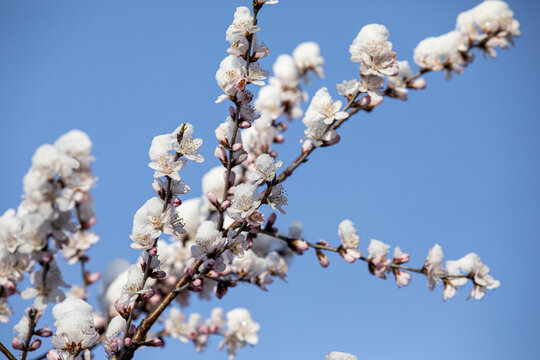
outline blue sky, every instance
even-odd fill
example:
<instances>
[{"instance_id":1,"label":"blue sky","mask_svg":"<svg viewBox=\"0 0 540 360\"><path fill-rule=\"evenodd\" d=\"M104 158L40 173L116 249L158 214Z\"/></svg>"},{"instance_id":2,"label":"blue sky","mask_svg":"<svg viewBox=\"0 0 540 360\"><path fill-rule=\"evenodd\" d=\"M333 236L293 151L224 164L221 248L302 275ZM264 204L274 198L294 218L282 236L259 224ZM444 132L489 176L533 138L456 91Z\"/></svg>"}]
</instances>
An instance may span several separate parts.
<instances>
[{"instance_id":1,"label":"blue sky","mask_svg":"<svg viewBox=\"0 0 540 360\"><path fill-rule=\"evenodd\" d=\"M447 303L441 301L441 290L428 291L424 277L414 276L409 288L397 289L392 279L384 281L370 275L365 264L348 264L332 255L329 269L321 269L312 253L294 259L287 282L275 282L267 293L250 286L237 286L221 301L195 303L188 309L208 315L212 307L247 307L261 326L259 345L240 351L237 359L322 359L329 350L348 351L362 358L443 359L539 358L540 285L536 278L540 228L540 143L538 70L539 1L509 1L521 25L522 35L510 51L499 51L499 59L484 59L481 53L465 73L446 83L441 73L427 75L427 90L411 93L409 102L388 99L372 113L355 115L340 131L342 141L336 146L319 150L284 184L289 195L288 212L277 222L284 230L292 220L302 220L308 240L324 239L337 245L337 224L347 217L356 223L364 251L372 237L410 252L412 265L421 266L430 246L439 242L449 260L476 251L503 285L480 302L465 300L469 287ZM197 134L205 140L202 152L208 160L202 165L190 165L182 175L198 197L201 175L219 162L212 156L216 141L212 131L227 116L227 104L213 104L220 91L213 77L226 49L225 34L236 6L249 5L250 1L37 1L1 1L0 7L0 158L3 168L0 184L1 210L19 205L23 178L34 150L74 127L86 131L94 141L95 173L101 180L94 192L99 222L95 229L102 239L91 252L93 270L103 270L107 262L120 255L134 262L138 253L128 247L133 214L152 194L152 170L147 167L147 151L153 136L171 131L184 121L194 123ZM272 51L260 64L269 69L277 55L291 52L300 41L318 41L325 59L326 80L314 81L306 90L311 94L325 85L337 96L334 84L356 76L358 67L349 60L348 47L362 26L373 22L386 24L399 59L411 59L414 47L422 39L452 30L457 14L476 5L478 1L292 1L282 0L279 5L265 7L260 14L260 38ZM191 345L171 340L158 356L225 360L227 354L215 351L217 338L199 358ZM303 125L298 121L286 132L287 144L279 147L279 158L287 164L297 155ZM11 340L11 326L0 325L1 340Z\"/></svg>"}]
</instances>

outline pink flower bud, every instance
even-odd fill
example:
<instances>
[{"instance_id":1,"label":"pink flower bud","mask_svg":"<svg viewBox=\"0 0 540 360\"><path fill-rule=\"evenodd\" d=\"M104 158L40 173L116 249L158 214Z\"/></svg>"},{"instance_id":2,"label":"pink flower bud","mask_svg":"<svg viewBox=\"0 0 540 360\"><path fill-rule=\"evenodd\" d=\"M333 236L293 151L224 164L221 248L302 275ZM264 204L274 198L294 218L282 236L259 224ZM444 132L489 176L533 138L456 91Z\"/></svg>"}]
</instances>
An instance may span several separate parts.
<instances>
[{"instance_id":1,"label":"pink flower bud","mask_svg":"<svg viewBox=\"0 0 540 360\"><path fill-rule=\"evenodd\" d=\"M251 91L243 90L245 91L241 91L237 96L238 101L243 104L248 104L252 101L253 97L253 93L249 92Z\"/></svg>"},{"instance_id":2,"label":"pink flower bud","mask_svg":"<svg viewBox=\"0 0 540 360\"><path fill-rule=\"evenodd\" d=\"M226 165L227 163L227 154L225 148L222 146L218 146L215 148L214 155L223 163L221 164Z\"/></svg>"},{"instance_id":3,"label":"pink flower bud","mask_svg":"<svg viewBox=\"0 0 540 360\"><path fill-rule=\"evenodd\" d=\"M236 173L233 171L232 170L229 176L229 184L231 184L231 185L235 183L236 177Z\"/></svg>"},{"instance_id":4,"label":"pink flower bud","mask_svg":"<svg viewBox=\"0 0 540 360\"><path fill-rule=\"evenodd\" d=\"M230 200L226 200L221 204L221 208L223 211L230 207L231 203L231 201Z\"/></svg>"},{"instance_id":5,"label":"pink flower bud","mask_svg":"<svg viewBox=\"0 0 540 360\"><path fill-rule=\"evenodd\" d=\"M166 277L166 273L164 271L160 270L156 271L154 271L150 276L151 278L156 279L162 279Z\"/></svg>"},{"instance_id":6,"label":"pink flower bud","mask_svg":"<svg viewBox=\"0 0 540 360\"><path fill-rule=\"evenodd\" d=\"M235 152L242 150L243 146L241 143L236 143L232 146L232 150Z\"/></svg>"},{"instance_id":7,"label":"pink flower bud","mask_svg":"<svg viewBox=\"0 0 540 360\"><path fill-rule=\"evenodd\" d=\"M207 198L212 205L217 208L219 205L216 195L214 192L206 192Z\"/></svg>"},{"instance_id":8,"label":"pink flower bud","mask_svg":"<svg viewBox=\"0 0 540 360\"><path fill-rule=\"evenodd\" d=\"M300 252L301 253L307 250L308 250L309 247L306 241L302 240L295 240L291 242L296 251Z\"/></svg>"},{"instance_id":9,"label":"pink flower bud","mask_svg":"<svg viewBox=\"0 0 540 360\"><path fill-rule=\"evenodd\" d=\"M372 98L368 95L366 95L358 100L355 104L356 107L365 107L369 105L370 105L371 99Z\"/></svg>"},{"instance_id":10,"label":"pink flower bud","mask_svg":"<svg viewBox=\"0 0 540 360\"><path fill-rule=\"evenodd\" d=\"M162 185L162 183L156 179L155 179L152 184L153 189L155 190L159 197L163 199L165 196L165 192L166 192Z\"/></svg>"},{"instance_id":11,"label":"pink flower bud","mask_svg":"<svg viewBox=\"0 0 540 360\"><path fill-rule=\"evenodd\" d=\"M214 290L216 297L219 299L223 298L226 294L228 290L228 285L221 281L220 280Z\"/></svg>"},{"instance_id":12,"label":"pink flower bud","mask_svg":"<svg viewBox=\"0 0 540 360\"><path fill-rule=\"evenodd\" d=\"M234 107L230 106L229 107L229 114L232 119L235 119L236 113L236 109Z\"/></svg>"},{"instance_id":13,"label":"pink flower bud","mask_svg":"<svg viewBox=\"0 0 540 360\"><path fill-rule=\"evenodd\" d=\"M178 282L178 278L175 276L168 276L164 281L167 286L173 286Z\"/></svg>"},{"instance_id":14,"label":"pink flower bud","mask_svg":"<svg viewBox=\"0 0 540 360\"><path fill-rule=\"evenodd\" d=\"M34 333L38 336L43 337L48 337L52 336L53 332L50 328L43 328L38 330Z\"/></svg>"},{"instance_id":15,"label":"pink flower bud","mask_svg":"<svg viewBox=\"0 0 540 360\"><path fill-rule=\"evenodd\" d=\"M184 275L187 277L192 277L194 273L194 272L193 268L189 267L186 267L184 270Z\"/></svg>"},{"instance_id":16,"label":"pink flower bud","mask_svg":"<svg viewBox=\"0 0 540 360\"><path fill-rule=\"evenodd\" d=\"M149 249L148 250L148 255L152 256L156 256L157 254L157 247L154 246ZM151 260L150 263L152 263Z\"/></svg>"},{"instance_id":17,"label":"pink flower bud","mask_svg":"<svg viewBox=\"0 0 540 360\"><path fill-rule=\"evenodd\" d=\"M275 222L277 218L277 217L276 213L272 212L268 217L266 226L269 227L271 227Z\"/></svg>"},{"instance_id":18,"label":"pink flower bud","mask_svg":"<svg viewBox=\"0 0 540 360\"><path fill-rule=\"evenodd\" d=\"M274 142L279 143L283 143L285 140L285 136L281 134L277 134L274 138Z\"/></svg>"},{"instance_id":19,"label":"pink flower bud","mask_svg":"<svg viewBox=\"0 0 540 360\"><path fill-rule=\"evenodd\" d=\"M125 346L129 346L128 347L132 345L132 339L128 337L126 337L124 341Z\"/></svg>"},{"instance_id":20,"label":"pink flower bud","mask_svg":"<svg viewBox=\"0 0 540 360\"><path fill-rule=\"evenodd\" d=\"M311 149L313 146L313 144L311 140L305 140L302 144L302 153L304 154L311 150Z\"/></svg>"},{"instance_id":21,"label":"pink flower bud","mask_svg":"<svg viewBox=\"0 0 540 360\"><path fill-rule=\"evenodd\" d=\"M328 141L324 141L323 146L330 146L336 144L340 141L340 137L337 133L333 138Z\"/></svg>"},{"instance_id":22,"label":"pink flower bud","mask_svg":"<svg viewBox=\"0 0 540 360\"><path fill-rule=\"evenodd\" d=\"M220 144L221 144L226 147L230 146L229 145L227 136L225 132L221 127L217 127L215 130L215 133L216 137Z\"/></svg>"},{"instance_id":23,"label":"pink flower bud","mask_svg":"<svg viewBox=\"0 0 540 360\"><path fill-rule=\"evenodd\" d=\"M318 249L316 249L316 254L320 265L324 268L328 267L329 265L329 260L325 253Z\"/></svg>"},{"instance_id":24,"label":"pink flower bud","mask_svg":"<svg viewBox=\"0 0 540 360\"><path fill-rule=\"evenodd\" d=\"M193 279L192 284L193 286L198 287L202 286L202 282L203 283L201 279L199 278L198 278L194 280Z\"/></svg>"},{"instance_id":25,"label":"pink flower bud","mask_svg":"<svg viewBox=\"0 0 540 360\"><path fill-rule=\"evenodd\" d=\"M23 350L24 348L24 343L20 340L16 338L12 340L12 347L17 350Z\"/></svg>"},{"instance_id":26,"label":"pink flower bud","mask_svg":"<svg viewBox=\"0 0 540 360\"><path fill-rule=\"evenodd\" d=\"M28 349L30 351L34 351L38 349L41 345L41 340L39 339L35 339L32 343Z\"/></svg>"},{"instance_id":27,"label":"pink flower bud","mask_svg":"<svg viewBox=\"0 0 540 360\"><path fill-rule=\"evenodd\" d=\"M99 314L95 313L93 314L94 320L94 326L97 330L98 329L105 327L107 324L106 319L102 316Z\"/></svg>"},{"instance_id":28,"label":"pink flower bud","mask_svg":"<svg viewBox=\"0 0 540 360\"><path fill-rule=\"evenodd\" d=\"M355 257L351 254L349 252L345 251L346 252L340 252L340 253L344 259L346 261L350 263L354 263L356 261L356 257Z\"/></svg>"},{"instance_id":29,"label":"pink flower bud","mask_svg":"<svg viewBox=\"0 0 540 360\"><path fill-rule=\"evenodd\" d=\"M240 128L242 129L246 129L251 127L251 123L247 121L242 121L239 125Z\"/></svg>"},{"instance_id":30,"label":"pink flower bud","mask_svg":"<svg viewBox=\"0 0 540 360\"><path fill-rule=\"evenodd\" d=\"M215 333L219 330L219 326L216 324L212 324L210 327L209 331L211 332L209 333Z\"/></svg>"},{"instance_id":31,"label":"pink flower bud","mask_svg":"<svg viewBox=\"0 0 540 360\"><path fill-rule=\"evenodd\" d=\"M144 301L146 301L153 297L155 293L155 290L151 288L147 290L141 296Z\"/></svg>"},{"instance_id":32,"label":"pink flower bud","mask_svg":"<svg viewBox=\"0 0 540 360\"><path fill-rule=\"evenodd\" d=\"M83 227L85 229L87 229L93 226L97 223L97 218L95 216L91 217L91 218L84 222Z\"/></svg>"},{"instance_id":33,"label":"pink flower bud","mask_svg":"<svg viewBox=\"0 0 540 360\"><path fill-rule=\"evenodd\" d=\"M87 283L90 284L92 284L96 282L100 279L101 275L99 272L89 273L87 272L85 275Z\"/></svg>"},{"instance_id":34,"label":"pink flower bud","mask_svg":"<svg viewBox=\"0 0 540 360\"><path fill-rule=\"evenodd\" d=\"M426 85L426 81L425 78L420 78L413 81L408 84L408 87L415 89L425 89Z\"/></svg>"},{"instance_id":35,"label":"pink flower bud","mask_svg":"<svg viewBox=\"0 0 540 360\"><path fill-rule=\"evenodd\" d=\"M232 273L232 269L230 265L226 265L226 266L225 270L220 273L224 276L226 276Z\"/></svg>"},{"instance_id":36,"label":"pink flower bud","mask_svg":"<svg viewBox=\"0 0 540 360\"><path fill-rule=\"evenodd\" d=\"M125 304L120 304L117 299L114 304L115 309L118 313L120 315L123 317L125 317L126 312L127 308Z\"/></svg>"},{"instance_id":37,"label":"pink flower bud","mask_svg":"<svg viewBox=\"0 0 540 360\"><path fill-rule=\"evenodd\" d=\"M403 253L396 257L394 257L394 263L399 264L407 263L410 259L410 255L411 254Z\"/></svg>"},{"instance_id":38,"label":"pink flower bud","mask_svg":"<svg viewBox=\"0 0 540 360\"><path fill-rule=\"evenodd\" d=\"M181 205L182 203L181 199L177 196L176 195L171 198L170 203L175 208Z\"/></svg>"},{"instance_id":39,"label":"pink flower bud","mask_svg":"<svg viewBox=\"0 0 540 360\"><path fill-rule=\"evenodd\" d=\"M210 278L216 279L215 278L219 277L219 275L216 271L212 270L210 270L206 275Z\"/></svg>"}]
</instances>

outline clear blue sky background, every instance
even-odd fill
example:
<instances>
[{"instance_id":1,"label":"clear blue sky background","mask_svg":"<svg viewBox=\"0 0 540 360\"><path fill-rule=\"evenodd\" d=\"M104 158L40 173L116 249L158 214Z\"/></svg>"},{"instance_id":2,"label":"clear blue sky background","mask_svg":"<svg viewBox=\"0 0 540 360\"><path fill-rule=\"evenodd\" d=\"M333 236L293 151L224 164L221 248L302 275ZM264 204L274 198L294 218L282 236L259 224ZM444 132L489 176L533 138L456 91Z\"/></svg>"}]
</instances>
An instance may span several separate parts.
<instances>
[{"instance_id":1,"label":"clear blue sky background","mask_svg":"<svg viewBox=\"0 0 540 360\"><path fill-rule=\"evenodd\" d=\"M407 103L389 99L372 113L355 116L341 129L342 143L318 152L285 184L289 195L288 213L278 221L284 229L291 220L302 220L308 240L323 238L337 245L337 224L346 217L353 220L359 230L363 250L373 237L411 252L413 265L421 266L430 246L439 242L450 260L474 251L480 255L503 285L482 301L465 301L469 287L448 303L441 302L441 289L429 293L424 278L416 275L407 289L397 289L393 280L384 281L370 275L365 264L348 264L332 255L330 269L320 268L312 252L294 259L287 283L276 282L267 294L251 286L239 286L221 301L195 303L189 309L208 315L212 306L249 308L261 327L259 345L239 352L238 359L322 359L329 350L353 352L361 359L478 359L539 358L538 255L540 248L540 153L538 40L540 3L532 0L509 1L521 24L522 36L510 51L500 51L498 60L485 59L479 54L471 67L448 83L440 73L427 76L428 90L412 93ZM226 49L225 33L237 5L249 5L250 1L130 1L1 1L0 6L0 142L0 202L2 211L19 203L23 178L34 150L74 127L87 131L95 143L95 174L101 179L94 192L99 222L95 229L102 239L92 251L92 270L102 270L108 261L120 255L134 262L138 253L128 247L132 216L151 194L152 171L147 166L147 151L152 138L186 121L196 124L196 133L206 140L202 151L208 162L191 165L182 173L196 197L200 192L200 176L218 162L212 155L216 142L212 130L226 117L228 104L213 104L220 91L213 77ZM476 5L478 1L281 1L279 5L265 7L260 14L260 39L270 47L272 54L261 62L268 70L279 53L290 53L299 42L313 40L320 44L325 61L326 80L314 82L307 90L311 95L321 86L328 86L335 95L335 83L357 76L357 66L349 61L348 47L363 25L375 22L387 25L399 59L411 59L415 45L423 38L452 30L458 13ZM206 353L197 357L191 345L169 340L166 349L155 351L153 357L192 359L226 359L226 353L216 351L218 342L215 338ZM287 163L296 156L304 125L298 122L287 132L288 144L280 147L280 159ZM0 324L2 340L11 341L11 327ZM100 348L96 358L105 357Z\"/></svg>"}]
</instances>

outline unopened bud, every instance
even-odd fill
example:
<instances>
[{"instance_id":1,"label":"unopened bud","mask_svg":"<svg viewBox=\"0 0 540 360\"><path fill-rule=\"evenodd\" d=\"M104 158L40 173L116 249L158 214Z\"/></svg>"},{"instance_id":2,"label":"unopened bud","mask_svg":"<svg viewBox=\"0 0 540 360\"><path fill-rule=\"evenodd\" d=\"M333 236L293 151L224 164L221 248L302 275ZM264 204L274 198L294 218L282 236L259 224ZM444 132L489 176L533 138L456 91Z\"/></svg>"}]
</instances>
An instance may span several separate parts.
<instances>
[{"instance_id":1,"label":"unopened bud","mask_svg":"<svg viewBox=\"0 0 540 360\"><path fill-rule=\"evenodd\" d=\"M291 244L294 248L294 249L300 256L304 251L308 250L309 247L306 241L302 240L293 240Z\"/></svg>"},{"instance_id":2,"label":"unopened bud","mask_svg":"<svg viewBox=\"0 0 540 360\"><path fill-rule=\"evenodd\" d=\"M279 143L283 143L285 139L285 136L281 134L277 134L274 138L274 142Z\"/></svg>"},{"instance_id":3,"label":"unopened bud","mask_svg":"<svg viewBox=\"0 0 540 360\"><path fill-rule=\"evenodd\" d=\"M227 163L227 155L226 151L224 147L219 145L215 148L214 155L223 163L221 164L226 165Z\"/></svg>"},{"instance_id":4,"label":"unopened bud","mask_svg":"<svg viewBox=\"0 0 540 360\"><path fill-rule=\"evenodd\" d=\"M313 144L311 140L305 140L302 144L302 153L304 154L311 150L311 149L313 146Z\"/></svg>"},{"instance_id":5,"label":"unopened bud","mask_svg":"<svg viewBox=\"0 0 540 360\"><path fill-rule=\"evenodd\" d=\"M370 105L371 99L372 98L368 95L366 95L355 102L354 106L362 108L367 106Z\"/></svg>"},{"instance_id":6,"label":"unopened bud","mask_svg":"<svg viewBox=\"0 0 540 360\"><path fill-rule=\"evenodd\" d=\"M16 338L12 340L12 347L16 350L23 350L24 348L24 343L20 340Z\"/></svg>"},{"instance_id":7,"label":"unopened bud","mask_svg":"<svg viewBox=\"0 0 540 360\"><path fill-rule=\"evenodd\" d=\"M426 81L425 78L419 78L407 84L408 86L409 87L415 89L425 89L426 85Z\"/></svg>"},{"instance_id":8,"label":"unopened bud","mask_svg":"<svg viewBox=\"0 0 540 360\"><path fill-rule=\"evenodd\" d=\"M132 339L128 337L126 337L124 341L125 346L129 346L128 347L132 345Z\"/></svg>"},{"instance_id":9,"label":"unopened bud","mask_svg":"<svg viewBox=\"0 0 540 360\"><path fill-rule=\"evenodd\" d=\"M215 278L219 277L219 275L216 271L212 270L210 270L206 275L210 278L216 279Z\"/></svg>"},{"instance_id":10,"label":"unopened bud","mask_svg":"<svg viewBox=\"0 0 540 360\"><path fill-rule=\"evenodd\" d=\"M38 336L43 337L48 337L52 336L53 332L50 328L43 328L38 330L34 333Z\"/></svg>"},{"instance_id":11,"label":"unopened bud","mask_svg":"<svg viewBox=\"0 0 540 360\"><path fill-rule=\"evenodd\" d=\"M55 349L52 349L47 353L46 358L48 360L55 360L62 359L58 353Z\"/></svg>"},{"instance_id":12,"label":"unopened bud","mask_svg":"<svg viewBox=\"0 0 540 360\"><path fill-rule=\"evenodd\" d=\"M229 107L229 114L232 119L234 119L236 115L236 109L234 107L230 106Z\"/></svg>"},{"instance_id":13,"label":"unopened bud","mask_svg":"<svg viewBox=\"0 0 540 360\"><path fill-rule=\"evenodd\" d=\"M38 349L41 345L41 340L39 339L35 339L32 343L28 349L30 351L34 351Z\"/></svg>"},{"instance_id":14,"label":"unopened bud","mask_svg":"<svg viewBox=\"0 0 540 360\"><path fill-rule=\"evenodd\" d=\"M228 147L228 140L227 136L225 132L221 127L217 127L215 130L215 133L216 137L220 144L221 144L226 147Z\"/></svg>"},{"instance_id":15,"label":"unopened bud","mask_svg":"<svg viewBox=\"0 0 540 360\"><path fill-rule=\"evenodd\" d=\"M89 273L87 272L85 275L87 283L90 284L92 284L96 282L100 279L101 275L99 272Z\"/></svg>"},{"instance_id":16,"label":"unopened bud","mask_svg":"<svg viewBox=\"0 0 540 360\"><path fill-rule=\"evenodd\" d=\"M329 260L326 254L319 249L316 249L316 254L320 265L324 268L328 267L329 265Z\"/></svg>"},{"instance_id":17,"label":"unopened bud","mask_svg":"<svg viewBox=\"0 0 540 360\"><path fill-rule=\"evenodd\" d=\"M166 277L166 273L164 271L160 270L156 271L154 271L150 276L151 278L156 279L162 279Z\"/></svg>"},{"instance_id":18,"label":"unopened bud","mask_svg":"<svg viewBox=\"0 0 540 360\"><path fill-rule=\"evenodd\" d=\"M141 296L144 301L148 300L154 296L155 292L155 290L151 288L147 290Z\"/></svg>"},{"instance_id":19,"label":"unopened bud","mask_svg":"<svg viewBox=\"0 0 540 360\"><path fill-rule=\"evenodd\" d=\"M221 281L219 281L215 289L215 294L218 298L219 299L223 298L226 294L228 290L228 288L227 284Z\"/></svg>"},{"instance_id":20,"label":"unopened bud","mask_svg":"<svg viewBox=\"0 0 540 360\"><path fill-rule=\"evenodd\" d=\"M170 203L175 208L181 205L182 203L181 199L177 196L176 195L171 198Z\"/></svg>"},{"instance_id":21,"label":"unopened bud","mask_svg":"<svg viewBox=\"0 0 540 360\"><path fill-rule=\"evenodd\" d=\"M191 267L186 267L184 270L184 276L188 277L189 278L193 276L194 272L193 268Z\"/></svg>"},{"instance_id":22,"label":"unopened bud","mask_svg":"<svg viewBox=\"0 0 540 360\"><path fill-rule=\"evenodd\" d=\"M16 285L13 281L9 280L3 285L3 289L0 291L2 294L2 296L7 297L13 295L16 291Z\"/></svg>"},{"instance_id":23,"label":"unopened bud","mask_svg":"<svg viewBox=\"0 0 540 360\"><path fill-rule=\"evenodd\" d=\"M223 211L230 207L231 203L231 201L229 200L225 200L221 205L221 210Z\"/></svg>"},{"instance_id":24,"label":"unopened bud","mask_svg":"<svg viewBox=\"0 0 540 360\"><path fill-rule=\"evenodd\" d=\"M247 121L242 121L239 125L240 128L242 129L246 129L251 127L251 123Z\"/></svg>"},{"instance_id":25,"label":"unopened bud","mask_svg":"<svg viewBox=\"0 0 540 360\"><path fill-rule=\"evenodd\" d=\"M240 151L243 147L244 146L240 143L236 143L232 146L232 150L235 152Z\"/></svg>"},{"instance_id":26,"label":"unopened bud","mask_svg":"<svg viewBox=\"0 0 540 360\"><path fill-rule=\"evenodd\" d=\"M157 248L155 247L153 247L147 250L148 254L148 255L152 257L157 255Z\"/></svg>"},{"instance_id":27,"label":"unopened bud","mask_svg":"<svg viewBox=\"0 0 540 360\"><path fill-rule=\"evenodd\" d=\"M165 198L165 190L161 184L163 184L157 179L155 179L152 184L153 189L154 189L160 198L163 199Z\"/></svg>"},{"instance_id":28,"label":"unopened bud","mask_svg":"<svg viewBox=\"0 0 540 360\"><path fill-rule=\"evenodd\" d=\"M217 208L219 205L216 195L214 192L206 192L207 198L212 205Z\"/></svg>"},{"instance_id":29,"label":"unopened bud","mask_svg":"<svg viewBox=\"0 0 540 360\"><path fill-rule=\"evenodd\" d=\"M236 173L233 171L231 171L229 177L229 184L233 185L235 183L236 177Z\"/></svg>"}]
</instances>

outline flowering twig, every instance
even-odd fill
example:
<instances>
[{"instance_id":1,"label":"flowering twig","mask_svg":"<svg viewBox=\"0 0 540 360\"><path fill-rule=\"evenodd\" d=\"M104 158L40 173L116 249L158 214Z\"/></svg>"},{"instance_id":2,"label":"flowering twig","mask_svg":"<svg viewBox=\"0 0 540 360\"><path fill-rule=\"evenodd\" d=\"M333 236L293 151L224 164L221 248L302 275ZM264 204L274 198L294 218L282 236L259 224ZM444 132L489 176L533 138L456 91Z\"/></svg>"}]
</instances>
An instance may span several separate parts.
<instances>
[{"instance_id":1,"label":"flowering twig","mask_svg":"<svg viewBox=\"0 0 540 360\"><path fill-rule=\"evenodd\" d=\"M28 331L24 344L23 352L21 354L21 360L25 360L31 344L31 340L34 333L35 328L36 324L37 310L33 308L30 308L28 312L29 323L28 327ZM47 266L48 268L48 264L46 264Z\"/></svg>"}]
</instances>

